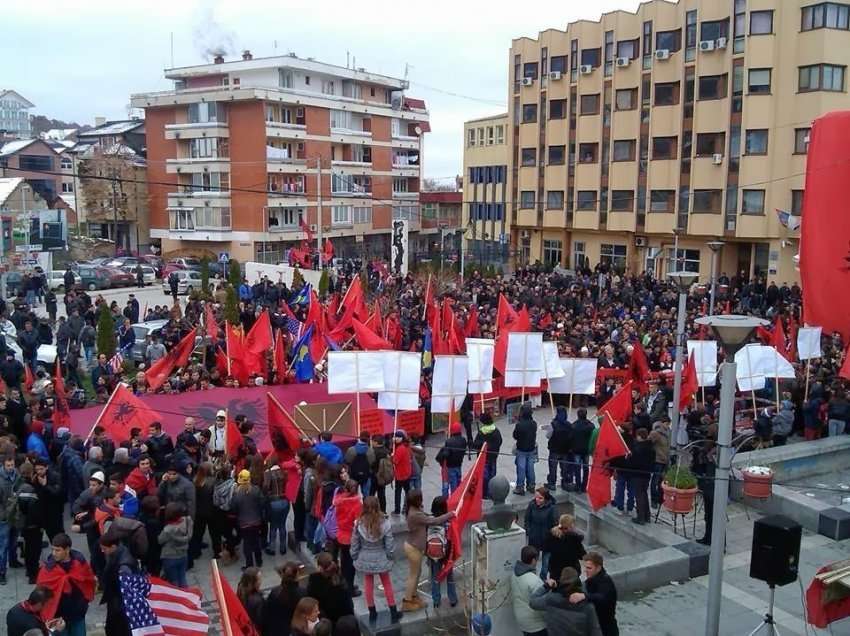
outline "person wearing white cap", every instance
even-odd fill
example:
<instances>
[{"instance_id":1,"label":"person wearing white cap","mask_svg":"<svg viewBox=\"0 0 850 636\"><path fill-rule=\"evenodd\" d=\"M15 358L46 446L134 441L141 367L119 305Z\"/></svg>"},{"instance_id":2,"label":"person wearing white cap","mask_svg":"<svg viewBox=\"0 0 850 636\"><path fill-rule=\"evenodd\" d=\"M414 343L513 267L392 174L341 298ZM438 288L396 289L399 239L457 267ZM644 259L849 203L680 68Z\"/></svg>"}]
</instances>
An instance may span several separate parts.
<instances>
[{"instance_id":1,"label":"person wearing white cap","mask_svg":"<svg viewBox=\"0 0 850 636\"><path fill-rule=\"evenodd\" d=\"M216 455L223 455L226 450L226 422L227 414L225 410L221 409L216 414L215 424L209 428L211 436L209 446L211 454Z\"/></svg>"},{"instance_id":2,"label":"person wearing white cap","mask_svg":"<svg viewBox=\"0 0 850 636\"><path fill-rule=\"evenodd\" d=\"M82 492L73 504L71 510L74 522L71 528L73 532L85 532L90 556L91 566L97 575L101 575L105 562L103 554L99 547L98 542L100 535L95 518L95 511L101 503L105 479L105 474L101 469L92 473L88 481L89 487Z\"/></svg>"}]
</instances>

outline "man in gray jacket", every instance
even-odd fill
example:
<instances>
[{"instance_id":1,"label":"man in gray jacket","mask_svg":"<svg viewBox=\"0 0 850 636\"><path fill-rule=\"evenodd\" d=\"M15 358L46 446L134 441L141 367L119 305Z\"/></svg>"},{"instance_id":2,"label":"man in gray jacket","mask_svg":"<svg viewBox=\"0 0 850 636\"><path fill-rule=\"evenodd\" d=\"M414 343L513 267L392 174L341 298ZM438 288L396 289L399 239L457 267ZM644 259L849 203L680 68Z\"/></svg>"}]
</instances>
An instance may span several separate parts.
<instances>
[{"instance_id":1,"label":"man in gray jacket","mask_svg":"<svg viewBox=\"0 0 850 636\"><path fill-rule=\"evenodd\" d=\"M177 464L172 462L163 476L158 489L158 497L162 506L172 502L181 503L189 516L194 520L195 510L195 504L196 492L193 483L187 478L179 473Z\"/></svg>"},{"instance_id":2,"label":"man in gray jacket","mask_svg":"<svg viewBox=\"0 0 850 636\"><path fill-rule=\"evenodd\" d=\"M529 602L532 595L540 587L540 578L537 571L538 550L533 546L524 546L521 552L520 560L515 563L513 575L510 580L512 601L515 618L518 626L524 636L546 636L546 624L544 618L544 613L531 608Z\"/></svg>"}]
</instances>

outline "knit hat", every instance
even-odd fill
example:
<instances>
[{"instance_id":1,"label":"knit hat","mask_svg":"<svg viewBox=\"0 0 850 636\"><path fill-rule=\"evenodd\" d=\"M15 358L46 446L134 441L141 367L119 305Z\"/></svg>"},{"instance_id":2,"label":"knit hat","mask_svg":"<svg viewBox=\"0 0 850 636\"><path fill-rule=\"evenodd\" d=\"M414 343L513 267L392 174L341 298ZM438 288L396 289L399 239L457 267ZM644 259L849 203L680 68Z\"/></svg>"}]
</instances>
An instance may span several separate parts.
<instances>
[{"instance_id":1,"label":"knit hat","mask_svg":"<svg viewBox=\"0 0 850 636\"><path fill-rule=\"evenodd\" d=\"M246 484L250 483L251 476L249 470L243 469L238 473L237 482L239 484Z\"/></svg>"},{"instance_id":2,"label":"knit hat","mask_svg":"<svg viewBox=\"0 0 850 636\"><path fill-rule=\"evenodd\" d=\"M456 421L455 421L451 423L450 430L450 434L454 435L457 434L461 434L462 430L460 422Z\"/></svg>"},{"instance_id":3,"label":"knit hat","mask_svg":"<svg viewBox=\"0 0 850 636\"><path fill-rule=\"evenodd\" d=\"M90 479L93 479L99 481L100 483L104 483L105 479L105 474L101 471L95 471L90 477Z\"/></svg>"}]
</instances>

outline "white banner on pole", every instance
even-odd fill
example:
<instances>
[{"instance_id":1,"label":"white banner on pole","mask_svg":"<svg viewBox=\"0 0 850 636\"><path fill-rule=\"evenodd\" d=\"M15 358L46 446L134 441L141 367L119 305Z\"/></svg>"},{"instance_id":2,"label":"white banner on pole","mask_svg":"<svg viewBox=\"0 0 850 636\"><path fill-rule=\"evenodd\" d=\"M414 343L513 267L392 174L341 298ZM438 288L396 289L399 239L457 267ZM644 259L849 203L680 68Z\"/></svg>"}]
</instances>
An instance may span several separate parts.
<instances>
[{"instance_id":1,"label":"white banner on pole","mask_svg":"<svg viewBox=\"0 0 850 636\"><path fill-rule=\"evenodd\" d=\"M762 345L753 344L743 346L735 355L736 371L736 378L740 391L751 391L760 390L765 387L765 374L757 369L761 355L760 349Z\"/></svg>"},{"instance_id":2,"label":"white banner on pole","mask_svg":"<svg viewBox=\"0 0 850 636\"><path fill-rule=\"evenodd\" d=\"M493 366L495 341L489 339L465 338L468 363L468 393L473 394L484 394L493 392Z\"/></svg>"},{"instance_id":3,"label":"white banner on pole","mask_svg":"<svg viewBox=\"0 0 850 636\"><path fill-rule=\"evenodd\" d=\"M376 351L328 351L328 394L375 392L384 391L384 352Z\"/></svg>"},{"instance_id":4,"label":"white banner on pole","mask_svg":"<svg viewBox=\"0 0 850 636\"><path fill-rule=\"evenodd\" d=\"M543 352L543 377L549 380L564 378L565 372L561 366L560 361L557 343L550 341L542 342Z\"/></svg>"},{"instance_id":5,"label":"white banner on pole","mask_svg":"<svg viewBox=\"0 0 850 636\"><path fill-rule=\"evenodd\" d=\"M716 385L717 374L718 370L717 358L718 354L718 345L717 341L709 340L688 340L687 344L688 358L693 354L694 358L699 386L705 386L712 387Z\"/></svg>"},{"instance_id":6,"label":"white banner on pole","mask_svg":"<svg viewBox=\"0 0 850 636\"><path fill-rule=\"evenodd\" d=\"M800 327L797 332L797 345L798 355L800 360L805 360L822 357L821 343L822 327Z\"/></svg>"},{"instance_id":7,"label":"white banner on pole","mask_svg":"<svg viewBox=\"0 0 850 636\"><path fill-rule=\"evenodd\" d=\"M459 410L467 394L468 374L468 361L466 356L435 355L432 386L431 413L448 413L452 410Z\"/></svg>"},{"instance_id":8,"label":"white banner on pole","mask_svg":"<svg viewBox=\"0 0 850 636\"><path fill-rule=\"evenodd\" d=\"M565 376L549 381L549 392L555 394L576 394L591 395L595 394L596 388L597 358L560 358L560 364Z\"/></svg>"},{"instance_id":9,"label":"white banner on pole","mask_svg":"<svg viewBox=\"0 0 850 636\"><path fill-rule=\"evenodd\" d=\"M384 390L378 393L378 408L390 410L417 410L419 406L419 396L421 365L421 353L417 352L389 351L382 352L384 360Z\"/></svg>"},{"instance_id":10,"label":"white banner on pole","mask_svg":"<svg viewBox=\"0 0 850 636\"><path fill-rule=\"evenodd\" d=\"M508 334L508 342L506 360L505 387L529 387L536 388L540 386L543 373L542 333L513 332Z\"/></svg>"},{"instance_id":11,"label":"white banner on pole","mask_svg":"<svg viewBox=\"0 0 850 636\"><path fill-rule=\"evenodd\" d=\"M781 378L792 379L796 377L795 371L792 365L779 353L775 347L769 346L763 346L760 354L760 358L757 364L757 370L763 373L766 378Z\"/></svg>"}]
</instances>

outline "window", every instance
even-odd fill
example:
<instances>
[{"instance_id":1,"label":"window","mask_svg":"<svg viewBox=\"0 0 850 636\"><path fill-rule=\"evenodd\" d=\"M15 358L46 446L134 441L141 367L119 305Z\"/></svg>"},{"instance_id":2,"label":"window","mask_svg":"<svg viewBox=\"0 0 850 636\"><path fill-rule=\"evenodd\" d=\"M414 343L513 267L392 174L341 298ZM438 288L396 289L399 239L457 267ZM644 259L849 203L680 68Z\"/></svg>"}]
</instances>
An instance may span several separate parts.
<instances>
[{"instance_id":1,"label":"window","mask_svg":"<svg viewBox=\"0 0 850 636\"><path fill-rule=\"evenodd\" d=\"M538 65L535 61L531 63L525 63L523 66L523 78L530 78L536 80L538 77Z\"/></svg>"},{"instance_id":2,"label":"window","mask_svg":"<svg viewBox=\"0 0 850 636\"><path fill-rule=\"evenodd\" d=\"M699 273L700 267L700 251L697 249L681 249L667 248L667 265L668 273L676 271L685 271L695 273Z\"/></svg>"},{"instance_id":3,"label":"window","mask_svg":"<svg viewBox=\"0 0 850 636\"><path fill-rule=\"evenodd\" d=\"M575 241L573 244L573 269L579 270L585 266L585 243L582 241Z\"/></svg>"},{"instance_id":4,"label":"window","mask_svg":"<svg viewBox=\"0 0 850 636\"><path fill-rule=\"evenodd\" d=\"M562 242L559 240L555 240L543 239L543 261L545 266L552 267L560 265L562 256Z\"/></svg>"},{"instance_id":5,"label":"window","mask_svg":"<svg viewBox=\"0 0 850 636\"><path fill-rule=\"evenodd\" d=\"M745 154L750 155L766 155L768 151L768 130L765 129L746 130L745 147Z\"/></svg>"},{"instance_id":6,"label":"window","mask_svg":"<svg viewBox=\"0 0 850 636\"><path fill-rule=\"evenodd\" d=\"M765 194L765 190L745 190L742 191L742 214L764 214Z\"/></svg>"},{"instance_id":7,"label":"window","mask_svg":"<svg viewBox=\"0 0 850 636\"><path fill-rule=\"evenodd\" d=\"M535 191L522 191L520 195L520 209L529 209L534 207L535 201Z\"/></svg>"},{"instance_id":8,"label":"window","mask_svg":"<svg viewBox=\"0 0 850 636\"><path fill-rule=\"evenodd\" d=\"M579 163L596 163L598 160L598 143L579 143Z\"/></svg>"},{"instance_id":9,"label":"window","mask_svg":"<svg viewBox=\"0 0 850 636\"><path fill-rule=\"evenodd\" d=\"M771 69L750 69L748 77L748 90L749 94L769 94L771 91Z\"/></svg>"},{"instance_id":10,"label":"window","mask_svg":"<svg viewBox=\"0 0 850 636\"><path fill-rule=\"evenodd\" d=\"M521 166L536 166L536 148L523 148L521 152Z\"/></svg>"},{"instance_id":11,"label":"window","mask_svg":"<svg viewBox=\"0 0 850 636\"><path fill-rule=\"evenodd\" d=\"M812 128L799 128L795 130L795 145L794 154L807 154L811 129Z\"/></svg>"},{"instance_id":12,"label":"window","mask_svg":"<svg viewBox=\"0 0 850 636\"><path fill-rule=\"evenodd\" d=\"M725 98L727 94L728 75L724 74L723 75L705 76L699 78L699 100L712 100Z\"/></svg>"},{"instance_id":13,"label":"window","mask_svg":"<svg viewBox=\"0 0 850 636\"><path fill-rule=\"evenodd\" d=\"M44 171L53 171L53 162L51 156L33 155L18 155L19 167L21 170Z\"/></svg>"},{"instance_id":14,"label":"window","mask_svg":"<svg viewBox=\"0 0 850 636\"><path fill-rule=\"evenodd\" d=\"M804 190L791 190L791 214L797 216L802 215L802 210Z\"/></svg>"},{"instance_id":15,"label":"window","mask_svg":"<svg viewBox=\"0 0 850 636\"><path fill-rule=\"evenodd\" d=\"M681 32L680 28L675 30L667 31L659 31L656 35L656 50L663 49L669 50L671 53L681 50Z\"/></svg>"},{"instance_id":16,"label":"window","mask_svg":"<svg viewBox=\"0 0 850 636\"><path fill-rule=\"evenodd\" d=\"M577 191L577 210L596 210L596 201L597 195L596 191Z\"/></svg>"},{"instance_id":17,"label":"window","mask_svg":"<svg viewBox=\"0 0 850 636\"><path fill-rule=\"evenodd\" d=\"M617 47L617 57L632 59L636 59L638 55L639 43L638 39L628 40L618 42Z\"/></svg>"},{"instance_id":18,"label":"window","mask_svg":"<svg viewBox=\"0 0 850 636\"><path fill-rule=\"evenodd\" d=\"M564 205L564 191L547 191L546 208L549 209L563 209Z\"/></svg>"},{"instance_id":19,"label":"window","mask_svg":"<svg viewBox=\"0 0 850 636\"><path fill-rule=\"evenodd\" d=\"M631 212L634 208L634 190L612 190L611 197L611 211L626 211Z\"/></svg>"},{"instance_id":20,"label":"window","mask_svg":"<svg viewBox=\"0 0 850 636\"><path fill-rule=\"evenodd\" d=\"M483 127L479 127L478 129L477 127L477 142L479 146L483 146L484 144L484 129ZM394 134L393 136L398 136ZM396 121L398 120L393 120Z\"/></svg>"},{"instance_id":21,"label":"window","mask_svg":"<svg viewBox=\"0 0 850 636\"><path fill-rule=\"evenodd\" d=\"M487 130L487 144L489 145L493 145L495 136L494 133L494 127L488 125Z\"/></svg>"},{"instance_id":22,"label":"window","mask_svg":"<svg viewBox=\"0 0 850 636\"><path fill-rule=\"evenodd\" d=\"M335 86L334 81L330 80L322 80L321 87L321 93L329 95L335 95Z\"/></svg>"},{"instance_id":23,"label":"window","mask_svg":"<svg viewBox=\"0 0 850 636\"><path fill-rule=\"evenodd\" d=\"M600 263L605 264L616 270L622 271L626 268L627 245L613 244L600 244Z\"/></svg>"},{"instance_id":24,"label":"window","mask_svg":"<svg viewBox=\"0 0 850 636\"><path fill-rule=\"evenodd\" d=\"M62 193L73 193L73 184L64 182L61 184L62 188Z\"/></svg>"},{"instance_id":25,"label":"window","mask_svg":"<svg viewBox=\"0 0 850 636\"><path fill-rule=\"evenodd\" d=\"M228 155L227 139L223 139L206 137L207 138L198 138L189 140L189 153L191 158L226 158Z\"/></svg>"},{"instance_id":26,"label":"window","mask_svg":"<svg viewBox=\"0 0 850 636\"><path fill-rule=\"evenodd\" d=\"M702 22L700 26L700 41L715 40L728 37L729 19L725 19L723 20Z\"/></svg>"},{"instance_id":27,"label":"window","mask_svg":"<svg viewBox=\"0 0 850 636\"><path fill-rule=\"evenodd\" d=\"M612 161L635 161L635 152L636 144L635 140L615 140L613 144Z\"/></svg>"},{"instance_id":28,"label":"window","mask_svg":"<svg viewBox=\"0 0 850 636\"><path fill-rule=\"evenodd\" d=\"M194 211L193 209L178 209L176 210L169 210L169 226L171 230L175 230L194 231L195 226Z\"/></svg>"},{"instance_id":29,"label":"window","mask_svg":"<svg viewBox=\"0 0 850 636\"><path fill-rule=\"evenodd\" d=\"M668 160L677 158L677 137L654 137L652 143L652 160Z\"/></svg>"},{"instance_id":30,"label":"window","mask_svg":"<svg viewBox=\"0 0 850 636\"><path fill-rule=\"evenodd\" d=\"M672 82L668 83L655 83L655 100L654 104L658 106L675 105L679 103L679 98L680 86L679 82Z\"/></svg>"},{"instance_id":31,"label":"window","mask_svg":"<svg viewBox=\"0 0 850 636\"><path fill-rule=\"evenodd\" d=\"M845 66L841 66L826 64L804 66L799 68L799 92L806 92L821 90L826 91L844 91L844 82Z\"/></svg>"},{"instance_id":32,"label":"window","mask_svg":"<svg viewBox=\"0 0 850 636\"><path fill-rule=\"evenodd\" d=\"M805 31L823 28L840 29L847 30L850 26L850 6L830 2L813 5L802 8L802 21L801 30Z\"/></svg>"},{"instance_id":33,"label":"window","mask_svg":"<svg viewBox=\"0 0 850 636\"><path fill-rule=\"evenodd\" d=\"M188 115L189 123L198 123L221 122L226 121L226 111L224 105L213 102L201 102L188 105Z\"/></svg>"},{"instance_id":34,"label":"window","mask_svg":"<svg viewBox=\"0 0 850 636\"><path fill-rule=\"evenodd\" d=\"M595 68L599 66L601 53L601 48L595 48L593 49L582 49L581 54L581 65L589 65Z\"/></svg>"},{"instance_id":35,"label":"window","mask_svg":"<svg viewBox=\"0 0 850 636\"><path fill-rule=\"evenodd\" d=\"M560 165L564 164L565 158L565 145L553 145L549 146L548 161L548 165Z\"/></svg>"},{"instance_id":36,"label":"window","mask_svg":"<svg viewBox=\"0 0 850 636\"><path fill-rule=\"evenodd\" d=\"M496 125L496 135L495 142L497 145L504 144L504 125Z\"/></svg>"},{"instance_id":37,"label":"window","mask_svg":"<svg viewBox=\"0 0 850 636\"><path fill-rule=\"evenodd\" d=\"M733 48L733 53L738 54L743 53L745 48L746 22L746 0L734 0L734 9L733 32L734 39Z\"/></svg>"},{"instance_id":38,"label":"window","mask_svg":"<svg viewBox=\"0 0 850 636\"><path fill-rule=\"evenodd\" d=\"M549 101L549 115L550 119L566 119L567 107L566 99L561 99L553 100L555 99Z\"/></svg>"},{"instance_id":39,"label":"window","mask_svg":"<svg viewBox=\"0 0 850 636\"><path fill-rule=\"evenodd\" d=\"M693 213L721 213L722 190L718 189L710 190L693 190Z\"/></svg>"},{"instance_id":40,"label":"window","mask_svg":"<svg viewBox=\"0 0 850 636\"><path fill-rule=\"evenodd\" d=\"M650 195L650 212L673 212L675 203L675 190L651 190Z\"/></svg>"},{"instance_id":41,"label":"window","mask_svg":"<svg viewBox=\"0 0 850 636\"><path fill-rule=\"evenodd\" d=\"M291 207L268 207L268 225L270 231L277 231L285 229L294 229L300 225L300 221L303 215L303 208Z\"/></svg>"},{"instance_id":42,"label":"window","mask_svg":"<svg viewBox=\"0 0 850 636\"><path fill-rule=\"evenodd\" d=\"M73 163L71 159L67 157L62 157L61 160L61 168L64 169L72 169L73 167Z\"/></svg>"},{"instance_id":43,"label":"window","mask_svg":"<svg viewBox=\"0 0 850 636\"><path fill-rule=\"evenodd\" d=\"M697 135L696 154L697 157L709 157L715 154L723 154L725 143L725 133L700 133Z\"/></svg>"},{"instance_id":44,"label":"window","mask_svg":"<svg viewBox=\"0 0 850 636\"><path fill-rule=\"evenodd\" d=\"M693 61L696 55L697 35L697 10L691 10L686 13L686 47L685 62Z\"/></svg>"},{"instance_id":45,"label":"window","mask_svg":"<svg viewBox=\"0 0 850 636\"><path fill-rule=\"evenodd\" d=\"M565 73L567 69L567 56L554 56L550 58L549 67L550 72L556 72Z\"/></svg>"},{"instance_id":46,"label":"window","mask_svg":"<svg viewBox=\"0 0 850 636\"><path fill-rule=\"evenodd\" d=\"M631 89L620 89L616 90L615 101L615 109L618 111L625 111L637 109L637 88L633 88Z\"/></svg>"},{"instance_id":47,"label":"window","mask_svg":"<svg viewBox=\"0 0 850 636\"><path fill-rule=\"evenodd\" d=\"M476 132L474 128L470 128L468 131L468 136L467 147L474 147L476 144Z\"/></svg>"},{"instance_id":48,"label":"window","mask_svg":"<svg viewBox=\"0 0 850 636\"><path fill-rule=\"evenodd\" d=\"M581 95L580 112L581 115L595 115L599 114L600 94L593 94L591 95Z\"/></svg>"},{"instance_id":49,"label":"window","mask_svg":"<svg viewBox=\"0 0 850 636\"><path fill-rule=\"evenodd\" d=\"M773 10L763 10L759 11L750 11L750 35L754 35L773 34Z\"/></svg>"},{"instance_id":50,"label":"window","mask_svg":"<svg viewBox=\"0 0 850 636\"><path fill-rule=\"evenodd\" d=\"M537 120L537 104L524 104L522 108L522 123L535 123Z\"/></svg>"},{"instance_id":51,"label":"window","mask_svg":"<svg viewBox=\"0 0 850 636\"><path fill-rule=\"evenodd\" d=\"M613 74L614 62L614 50L615 46L614 41L614 32L609 30L605 32L604 39L604 73L605 77L609 77Z\"/></svg>"},{"instance_id":52,"label":"window","mask_svg":"<svg viewBox=\"0 0 850 636\"><path fill-rule=\"evenodd\" d=\"M393 177L392 189L393 193L409 193L409 185L407 177Z\"/></svg>"},{"instance_id":53,"label":"window","mask_svg":"<svg viewBox=\"0 0 850 636\"><path fill-rule=\"evenodd\" d=\"M416 206L408 205L394 205L392 211L392 216L393 220L401 220L414 221L417 217L418 212Z\"/></svg>"},{"instance_id":54,"label":"window","mask_svg":"<svg viewBox=\"0 0 850 636\"><path fill-rule=\"evenodd\" d=\"M292 88L293 82L293 75L291 69L286 69L280 68L278 70L279 82L279 86L283 88Z\"/></svg>"},{"instance_id":55,"label":"window","mask_svg":"<svg viewBox=\"0 0 850 636\"><path fill-rule=\"evenodd\" d=\"M332 207L332 225L350 225L352 222L352 206L336 205Z\"/></svg>"}]
</instances>

